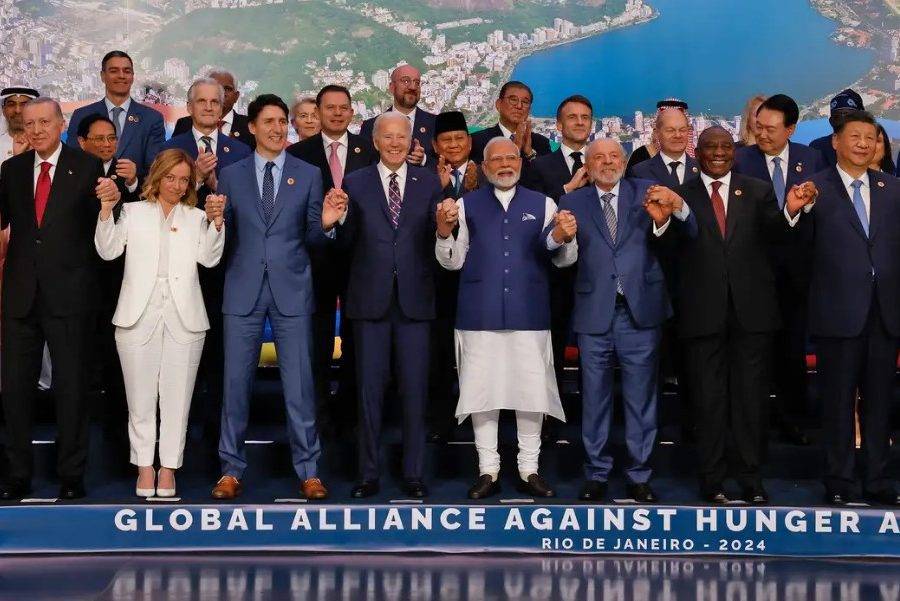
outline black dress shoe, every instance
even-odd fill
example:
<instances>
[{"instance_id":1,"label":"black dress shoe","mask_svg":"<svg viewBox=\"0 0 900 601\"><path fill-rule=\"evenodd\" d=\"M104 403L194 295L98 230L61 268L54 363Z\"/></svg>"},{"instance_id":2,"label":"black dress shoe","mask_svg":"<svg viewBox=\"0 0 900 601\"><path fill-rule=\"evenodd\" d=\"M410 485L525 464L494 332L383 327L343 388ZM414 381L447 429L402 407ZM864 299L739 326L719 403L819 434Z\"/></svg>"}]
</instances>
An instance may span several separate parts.
<instances>
[{"instance_id":1,"label":"black dress shoe","mask_svg":"<svg viewBox=\"0 0 900 601\"><path fill-rule=\"evenodd\" d=\"M607 482L603 482L594 480L588 480L583 486L579 494L579 499L583 501L594 502L596 503L604 501L607 493Z\"/></svg>"},{"instance_id":2,"label":"black dress shoe","mask_svg":"<svg viewBox=\"0 0 900 601\"><path fill-rule=\"evenodd\" d=\"M0 501L9 501L18 500L26 496L32 492L30 484L28 482L21 480L10 480L1 487L0 488Z\"/></svg>"},{"instance_id":3,"label":"black dress shoe","mask_svg":"<svg viewBox=\"0 0 900 601\"><path fill-rule=\"evenodd\" d=\"M487 498L500 492L500 487L499 482L493 479L491 475L487 474L483 474L478 478L473 486L468 490L468 497L475 500Z\"/></svg>"},{"instance_id":4,"label":"black dress shoe","mask_svg":"<svg viewBox=\"0 0 900 601\"><path fill-rule=\"evenodd\" d=\"M403 492L409 497L419 499L426 497L428 494L428 490L425 484L420 480L405 480L403 486Z\"/></svg>"},{"instance_id":5,"label":"black dress shoe","mask_svg":"<svg viewBox=\"0 0 900 601\"><path fill-rule=\"evenodd\" d=\"M633 483L628 486L628 495L638 503L643 503L650 504L658 502L658 497L648 483Z\"/></svg>"},{"instance_id":6,"label":"black dress shoe","mask_svg":"<svg viewBox=\"0 0 900 601\"><path fill-rule=\"evenodd\" d=\"M769 503L769 498L768 494L760 484L755 486L745 487L742 492L742 498L746 503L756 505L764 505Z\"/></svg>"},{"instance_id":7,"label":"black dress shoe","mask_svg":"<svg viewBox=\"0 0 900 601\"><path fill-rule=\"evenodd\" d=\"M521 477L517 482L517 490L534 497L540 497L549 498L555 496L555 491L536 473L528 476L527 480L521 480Z\"/></svg>"},{"instance_id":8,"label":"black dress shoe","mask_svg":"<svg viewBox=\"0 0 900 601\"><path fill-rule=\"evenodd\" d=\"M835 490L826 490L824 498L825 503L832 506L846 506L850 502L850 498L848 494L844 492Z\"/></svg>"},{"instance_id":9,"label":"black dress shoe","mask_svg":"<svg viewBox=\"0 0 900 601\"><path fill-rule=\"evenodd\" d=\"M868 503L876 505L896 506L900 506L900 495L894 489L889 488L878 491L870 492L864 492L864 498Z\"/></svg>"},{"instance_id":10,"label":"black dress shoe","mask_svg":"<svg viewBox=\"0 0 900 601\"><path fill-rule=\"evenodd\" d=\"M59 498L66 500L73 500L85 497L85 489L82 481L73 481L71 482L65 482L61 484L59 492Z\"/></svg>"},{"instance_id":11,"label":"black dress shoe","mask_svg":"<svg viewBox=\"0 0 900 601\"><path fill-rule=\"evenodd\" d=\"M703 493L703 499L708 503L718 505L723 505L728 503L731 501L724 490L725 489L713 489Z\"/></svg>"},{"instance_id":12,"label":"black dress shoe","mask_svg":"<svg viewBox=\"0 0 900 601\"><path fill-rule=\"evenodd\" d=\"M359 499L373 496L379 493L380 489L379 482L376 480L368 480L355 485L351 492L351 497Z\"/></svg>"}]
</instances>

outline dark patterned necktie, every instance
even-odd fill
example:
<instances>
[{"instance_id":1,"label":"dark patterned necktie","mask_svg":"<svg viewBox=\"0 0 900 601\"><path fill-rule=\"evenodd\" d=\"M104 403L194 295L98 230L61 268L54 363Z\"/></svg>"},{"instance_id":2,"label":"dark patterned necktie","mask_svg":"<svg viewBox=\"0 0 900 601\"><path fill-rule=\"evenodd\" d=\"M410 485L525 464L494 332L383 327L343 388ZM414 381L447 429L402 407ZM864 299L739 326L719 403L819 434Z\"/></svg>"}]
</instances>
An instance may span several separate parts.
<instances>
[{"instance_id":1,"label":"dark patterned necktie","mask_svg":"<svg viewBox=\"0 0 900 601\"><path fill-rule=\"evenodd\" d=\"M395 229L398 227L400 211L402 206L402 199L397 179L398 175L395 173L391 173L388 189L388 206L391 217L391 221Z\"/></svg>"},{"instance_id":2,"label":"dark patterned necktie","mask_svg":"<svg viewBox=\"0 0 900 601\"><path fill-rule=\"evenodd\" d=\"M582 157L584 153L577 151L570 153L570 156L573 160L572 170L571 172L573 176L583 165Z\"/></svg>"},{"instance_id":3,"label":"dark patterned necktie","mask_svg":"<svg viewBox=\"0 0 900 601\"><path fill-rule=\"evenodd\" d=\"M272 214L274 209L275 197L275 192L273 172L274 162L269 161L265 165L265 170L262 189L262 205L266 223L269 223Z\"/></svg>"}]
</instances>

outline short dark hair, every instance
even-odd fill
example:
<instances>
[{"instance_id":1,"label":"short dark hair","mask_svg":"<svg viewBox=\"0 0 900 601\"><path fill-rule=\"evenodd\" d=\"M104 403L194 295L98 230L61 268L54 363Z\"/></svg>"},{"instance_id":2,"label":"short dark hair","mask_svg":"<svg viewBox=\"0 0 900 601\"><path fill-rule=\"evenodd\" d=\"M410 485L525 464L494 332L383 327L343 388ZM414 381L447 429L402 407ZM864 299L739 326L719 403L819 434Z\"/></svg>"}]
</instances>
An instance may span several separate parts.
<instances>
[{"instance_id":1,"label":"short dark hair","mask_svg":"<svg viewBox=\"0 0 900 601\"><path fill-rule=\"evenodd\" d=\"M510 88L520 88L526 90L531 98L533 99L534 97L533 93L529 86L523 82L515 80L511 80L503 84L499 92L499 98L504 98Z\"/></svg>"},{"instance_id":2,"label":"short dark hair","mask_svg":"<svg viewBox=\"0 0 900 601\"><path fill-rule=\"evenodd\" d=\"M848 123L855 122L859 122L871 124L877 128L877 122L872 114L868 111L854 110L840 115L840 117L833 125L835 134L840 134Z\"/></svg>"},{"instance_id":3,"label":"short dark hair","mask_svg":"<svg viewBox=\"0 0 900 601\"><path fill-rule=\"evenodd\" d=\"M87 138L93 124L100 122L108 123L115 130L115 126L111 120L106 116L101 114L94 113L87 116L79 122L77 129L77 137L82 138Z\"/></svg>"},{"instance_id":4,"label":"short dark hair","mask_svg":"<svg viewBox=\"0 0 900 601\"><path fill-rule=\"evenodd\" d=\"M769 97L760 104L756 112L758 116L760 111L764 109L775 111L782 113L785 127L790 127L796 124L799 120L799 108L796 102L789 96L782 94L776 94Z\"/></svg>"},{"instance_id":5,"label":"short dark hair","mask_svg":"<svg viewBox=\"0 0 900 601\"><path fill-rule=\"evenodd\" d=\"M325 86L320 90L316 96L315 101L318 108L321 104L322 98L326 93L333 92L343 93L347 96L348 102L352 102L352 98L350 92L346 87L339 85L334 84L330 84Z\"/></svg>"},{"instance_id":6,"label":"short dark hair","mask_svg":"<svg viewBox=\"0 0 900 601\"><path fill-rule=\"evenodd\" d=\"M101 70L105 70L106 65L108 61L114 58L127 58L133 69L133 61L131 57L125 52L120 50L114 50L107 53L103 58L101 62Z\"/></svg>"},{"instance_id":7,"label":"short dark hair","mask_svg":"<svg viewBox=\"0 0 900 601\"><path fill-rule=\"evenodd\" d=\"M274 94L260 94L248 106L248 120L254 122L262 110L267 106L275 106L283 110L286 118L289 118L289 110L285 102L278 96Z\"/></svg>"},{"instance_id":8,"label":"short dark hair","mask_svg":"<svg viewBox=\"0 0 900 601\"><path fill-rule=\"evenodd\" d=\"M565 105L569 103L577 103L586 106L591 111L591 115L593 115L593 108L591 103L587 97L579 94L575 94L568 97L561 101L556 112L556 119L560 120L562 116L562 111Z\"/></svg>"}]
</instances>

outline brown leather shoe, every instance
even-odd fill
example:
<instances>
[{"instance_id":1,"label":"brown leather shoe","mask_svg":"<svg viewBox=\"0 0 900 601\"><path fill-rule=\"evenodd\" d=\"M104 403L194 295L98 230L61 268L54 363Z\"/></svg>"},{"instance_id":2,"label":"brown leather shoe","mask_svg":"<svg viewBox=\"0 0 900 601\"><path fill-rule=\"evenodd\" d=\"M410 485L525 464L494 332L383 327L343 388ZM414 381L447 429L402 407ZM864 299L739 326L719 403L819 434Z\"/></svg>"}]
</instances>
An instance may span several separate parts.
<instances>
[{"instance_id":1,"label":"brown leather shoe","mask_svg":"<svg viewBox=\"0 0 900 601\"><path fill-rule=\"evenodd\" d=\"M301 487L303 495L309 500L321 500L326 499L328 495L328 491L327 489L319 478L314 477L308 479L303 482Z\"/></svg>"},{"instance_id":2,"label":"brown leather shoe","mask_svg":"<svg viewBox=\"0 0 900 601\"><path fill-rule=\"evenodd\" d=\"M212 491L212 496L214 499L227 500L233 499L242 493L242 485L238 479L229 475L225 475L221 477Z\"/></svg>"}]
</instances>

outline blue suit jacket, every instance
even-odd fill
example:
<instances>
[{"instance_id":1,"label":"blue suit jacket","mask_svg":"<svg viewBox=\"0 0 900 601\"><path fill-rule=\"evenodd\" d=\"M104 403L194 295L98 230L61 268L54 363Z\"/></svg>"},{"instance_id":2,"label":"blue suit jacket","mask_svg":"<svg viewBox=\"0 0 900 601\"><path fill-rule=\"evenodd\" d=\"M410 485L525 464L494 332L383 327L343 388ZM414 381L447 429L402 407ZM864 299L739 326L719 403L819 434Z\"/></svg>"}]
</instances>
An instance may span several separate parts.
<instances>
[{"instance_id":1,"label":"blue suit jacket","mask_svg":"<svg viewBox=\"0 0 900 601\"><path fill-rule=\"evenodd\" d=\"M429 159L436 157L432 142L434 134L436 115L417 107L415 121L413 127L412 135L414 139L419 141ZM363 121L359 135L371 140L373 139L373 133L375 117ZM388 111L394 110L391 106Z\"/></svg>"},{"instance_id":2,"label":"blue suit jacket","mask_svg":"<svg viewBox=\"0 0 900 601\"><path fill-rule=\"evenodd\" d=\"M817 150L820 152L824 164L823 167L832 167L836 165L837 159L836 152L832 145L832 134L830 134L811 141L809 147Z\"/></svg>"},{"instance_id":3,"label":"blue suit jacket","mask_svg":"<svg viewBox=\"0 0 900 601\"><path fill-rule=\"evenodd\" d=\"M809 301L809 329L812 336L839 337L854 337L861 333L866 324L874 294L877 298L883 323L892 336L900 336L900 198L900 181L892 176L869 170L870 192L870 231L867 237L836 168L830 168L811 177L820 193L811 212L800 217L799 227L803 227L802 235L812 246L813 254Z\"/></svg>"},{"instance_id":4,"label":"blue suit jacket","mask_svg":"<svg viewBox=\"0 0 900 601\"><path fill-rule=\"evenodd\" d=\"M429 169L407 165L407 174L398 227L394 230L379 172L376 164L352 172L344 178L343 187L350 199L347 217L336 235L351 247L351 261L345 311L347 318L371 320L383 319L390 309L395 283L400 308L408 318L418 320L435 319L435 211L443 196L439 178Z\"/></svg>"},{"instance_id":5,"label":"blue suit jacket","mask_svg":"<svg viewBox=\"0 0 900 601\"><path fill-rule=\"evenodd\" d=\"M216 146L216 155L218 160L216 170L217 177L224 168L252 154L251 148L242 142L220 134ZM162 150L176 148L186 151L194 160L198 157L199 151L191 130L185 133L174 136L164 143ZM204 209L206 196L213 192L204 184L198 191L198 206Z\"/></svg>"},{"instance_id":6,"label":"blue suit jacket","mask_svg":"<svg viewBox=\"0 0 900 601\"><path fill-rule=\"evenodd\" d=\"M643 199L647 189L654 182L629 178L620 181L617 214L617 240L613 243L606 222L598 192L595 186L586 186L562 197L559 204L560 210L569 210L575 215L578 226L578 267L575 286L575 301L572 323L573 332L586 334L599 334L607 332L612 325L616 296L616 274L621 280L629 308L637 325L644 328L660 326L672 313L663 272L655 253L659 238L652 233L652 221L643 207Z\"/></svg>"},{"instance_id":7,"label":"blue suit jacket","mask_svg":"<svg viewBox=\"0 0 900 601\"><path fill-rule=\"evenodd\" d=\"M273 212L269 222L265 222L253 154L221 170L217 193L227 195L225 215L228 242L226 246L224 298L222 310L224 314L246 316L254 309L266 273L278 310L288 316L309 315L314 312L313 291L308 246L329 243L321 225L321 215L323 199L321 174L319 169L287 154Z\"/></svg>"},{"instance_id":8,"label":"blue suit jacket","mask_svg":"<svg viewBox=\"0 0 900 601\"><path fill-rule=\"evenodd\" d=\"M633 167L631 173L632 177L648 180L652 181L670 188L674 188L682 183L688 183L700 177L699 166L694 158L687 156L686 159L684 182L678 182L676 178L671 175L669 167L666 164L662 153L658 152L656 155L645 161L640 162Z\"/></svg>"},{"instance_id":9,"label":"blue suit jacket","mask_svg":"<svg viewBox=\"0 0 900 601\"><path fill-rule=\"evenodd\" d=\"M799 143L789 142L789 150L788 163L786 167L786 191L794 185L798 185L809 180L811 176L826 168L826 166L821 154L818 150ZM736 149L735 162L733 168L734 172L741 173L771 183L766 157L756 144Z\"/></svg>"},{"instance_id":10,"label":"blue suit jacket","mask_svg":"<svg viewBox=\"0 0 900 601\"><path fill-rule=\"evenodd\" d=\"M122 135L117 144L116 157L129 159L135 162L139 176L145 176L149 171L150 166L163 145L165 138L164 121L162 115L156 110L132 99L126 117ZM80 149L77 138L78 125L84 117L93 114L109 116L104 100L99 101L76 109L70 120L67 135L67 145Z\"/></svg>"}]
</instances>

